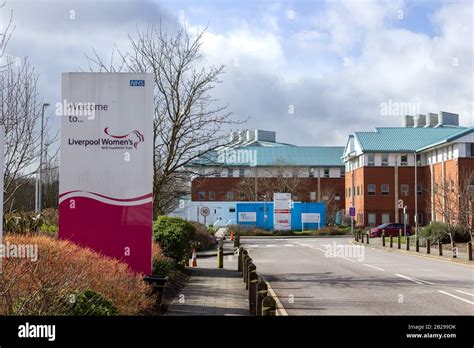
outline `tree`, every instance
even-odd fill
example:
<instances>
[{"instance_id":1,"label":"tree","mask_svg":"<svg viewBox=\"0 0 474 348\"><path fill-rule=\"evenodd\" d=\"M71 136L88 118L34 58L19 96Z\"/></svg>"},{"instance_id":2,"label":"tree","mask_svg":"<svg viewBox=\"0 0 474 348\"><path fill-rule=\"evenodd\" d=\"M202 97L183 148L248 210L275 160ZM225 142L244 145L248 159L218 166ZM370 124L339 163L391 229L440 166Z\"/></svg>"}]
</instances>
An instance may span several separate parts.
<instances>
[{"instance_id":1,"label":"tree","mask_svg":"<svg viewBox=\"0 0 474 348\"><path fill-rule=\"evenodd\" d=\"M201 68L197 67L202 55L200 51L205 29L197 32L195 36L189 34L185 28L180 28L171 36L160 26L157 30L154 26L143 32L138 31L135 36L129 35L130 51L125 53L114 47L110 63L105 62L94 49L92 57L87 56L90 71L152 73L154 81L154 118L153 122L154 170L153 184L154 200L154 216L168 212L174 208L179 197L190 191L189 183L191 175L197 174L187 169L187 165L200 156L227 144L222 132L226 125L241 123L232 119L226 105L217 105L218 100L212 98L211 93L217 84L222 82L220 78L224 71L224 66ZM118 53L118 63L114 57L117 52Z\"/></svg>"},{"instance_id":2,"label":"tree","mask_svg":"<svg viewBox=\"0 0 474 348\"><path fill-rule=\"evenodd\" d=\"M13 14L11 11L9 19L5 27L3 28L0 27L0 58L3 57L7 44L9 40L14 29L14 27L12 23L13 19ZM5 0L4 3L0 2L0 9L4 7L6 3Z\"/></svg>"},{"instance_id":3,"label":"tree","mask_svg":"<svg viewBox=\"0 0 474 348\"><path fill-rule=\"evenodd\" d=\"M40 152L41 120L42 102L37 91L38 75L26 59L21 65L8 60L4 71L0 73L0 122L5 126L5 160L4 189L5 193L4 204L12 209L13 198L17 192L28 180L23 180L30 178L38 172ZM45 115L45 134L50 133L51 116ZM53 143L57 138L57 134L50 139Z\"/></svg>"},{"instance_id":4,"label":"tree","mask_svg":"<svg viewBox=\"0 0 474 348\"><path fill-rule=\"evenodd\" d=\"M463 173L459 173L459 178L448 177L444 182L435 185L434 192L435 214L442 217L442 221L446 224L447 228L446 232L449 236L452 247L454 247L454 233L461 227L468 229L472 240L473 231L474 201L474 174L471 170Z\"/></svg>"}]
</instances>

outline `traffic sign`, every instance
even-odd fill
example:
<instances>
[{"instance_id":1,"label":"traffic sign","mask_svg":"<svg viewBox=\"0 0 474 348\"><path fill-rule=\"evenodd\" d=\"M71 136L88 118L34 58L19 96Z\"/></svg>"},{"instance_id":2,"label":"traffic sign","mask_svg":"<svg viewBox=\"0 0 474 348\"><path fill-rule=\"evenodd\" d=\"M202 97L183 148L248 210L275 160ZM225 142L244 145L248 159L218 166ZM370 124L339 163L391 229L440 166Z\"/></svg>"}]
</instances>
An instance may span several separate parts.
<instances>
[{"instance_id":1,"label":"traffic sign","mask_svg":"<svg viewBox=\"0 0 474 348\"><path fill-rule=\"evenodd\" d=\"M210 209L207 207L201 207L200 210L200 214L205 217L209 216L210 212Z\"/></svg>"}]
</instances>

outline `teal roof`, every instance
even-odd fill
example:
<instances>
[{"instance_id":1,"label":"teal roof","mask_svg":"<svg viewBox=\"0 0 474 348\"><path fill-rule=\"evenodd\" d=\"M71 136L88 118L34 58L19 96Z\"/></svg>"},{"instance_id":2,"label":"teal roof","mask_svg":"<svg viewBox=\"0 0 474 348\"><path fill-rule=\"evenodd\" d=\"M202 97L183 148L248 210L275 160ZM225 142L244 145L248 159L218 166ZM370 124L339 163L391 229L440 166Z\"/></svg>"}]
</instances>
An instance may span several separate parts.
<instances>
[{"instance_id":1,"label":"teal roof","mask_svg":"<svg viewBox=\"0 0 474 348\"><path fill-rule=\"evenodd\" d=\"M390 128L380 127L382 128L375 128L375 132L355 132L354 135L361 146L363 152L412 152L417 151L445 142L454 137L458 137L467 133L470 128L460 127L417 128L394 127Z\"/></svg>"},{"instance_id":2,"label":"teal roof","mask_svg":"<svg viewBox=\"0 0 474 348\"><path fill-rule=\"evenodd\" d=\"M213 165L236 166L271 166L280 164L290 166L303 166L336 167L343 166L342 155L343 157L344 147L334 146L277 146L273 147L255 146L248 146L228 150L227 155L243 158L245 161L239 159L235 160L229 157L225 158L221 152L214 151L206 154L191 163L191 165ZM247 161L249 153L256 158L252 161Z\"/></svg>"}]
</instances>

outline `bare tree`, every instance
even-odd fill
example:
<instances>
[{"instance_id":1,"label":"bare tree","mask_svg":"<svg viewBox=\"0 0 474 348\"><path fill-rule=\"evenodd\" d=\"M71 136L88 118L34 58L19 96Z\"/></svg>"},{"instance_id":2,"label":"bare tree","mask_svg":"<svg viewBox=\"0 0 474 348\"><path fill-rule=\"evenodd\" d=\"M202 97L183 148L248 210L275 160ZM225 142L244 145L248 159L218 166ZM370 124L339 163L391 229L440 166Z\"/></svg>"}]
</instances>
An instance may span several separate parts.
<instances>
[{"instance_id":1,"label":"bare tree","mask_svg":"<svg viewBox=\"0 0 474 348\"><path fill-rule=\"evenodd\" d=\"M5 172L4 176L5 206L12 204L14 195L27 181L19 179L28 178L37 173L40 147L40 129L42 102L37 91L38 75L25 58L23 64L15 64L8 59L5 70L0 74L0 122L5 126ZM51 116L45 115L45 134L50 132ZM57 134L52 137L52 142L57 138Z\"/></svg>"},{"instance_id":2,"label":"bare tree","mask_svg":"<svg viewBox=\"0 0 474 348\"><path fill-rule=\"evenodd\" d=\"M7 44L15 27L13 25L13 12L11 12L9 18L5 27L3 28L0 27L0 59L4 55ZM0 9L4 7L6 3L5 0L4 2L0 2ZM4 66L0 66L0 70L5 67Z\"/></svg>"},{"instance_id":3,"label":"bare tree","mask_svg":"<svg viewBox=\"0 0 474 348\"><path fill-rule=\"evenodd\" d=\"M474 213L473 209L474 203L474 172L468 171L464 173L460 173L459 178L453 178L449 177L443 182L436 185L434 189L434 197L435 213L442 218L442 220L447 226L447 233L449 236L452 247L454 247L454 234L458 227L463 227L469 230L472 241L473 227L473 219Z\"/></svg>"},{"instance_id":4,"label":"bare tree","mask_svg":"<svg viewBox=\"0 0 474 348\"><path fill-rule=\"evenodd\" d=\"M175 204L176 198L189 191L189 185L182 185L190 180L191 173L187 168L188 164L204 154L217 149L221 146L227 144L222 132L226 125L241 123L233 120L225 105L217 105L218 101L212 98L211 93L217 84L222 82L220 78L224 71L224 66L201 68L196 68L201 57L201 46L205 29L191 36L184 27L170 36L161 26L158 28L152 27L143 32L139 31L135 36L129 35L130 51L124 52L114 48L110 62L107 62L94 51L92 57L87 56L90 70L110 72L125 71L131 72L152 73L154 80L154 120L153 124L154 168L153 188L154 194L154 216L168 212ZM113 58L118 54L118 59Z\"/></svg>"}]
</instances>

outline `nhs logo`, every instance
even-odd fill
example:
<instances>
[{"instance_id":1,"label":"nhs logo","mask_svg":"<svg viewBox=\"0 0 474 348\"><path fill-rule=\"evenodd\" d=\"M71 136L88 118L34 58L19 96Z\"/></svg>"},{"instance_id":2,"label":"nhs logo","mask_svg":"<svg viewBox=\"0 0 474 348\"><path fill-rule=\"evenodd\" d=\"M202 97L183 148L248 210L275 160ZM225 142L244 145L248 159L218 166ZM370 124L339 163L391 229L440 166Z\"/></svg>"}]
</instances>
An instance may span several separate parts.
<instances>
[{"instance_id":1,"label":"nhs logo","mask_svg":"<svg viewBox=\"0 0 474 348\"><path fill-rule=\"evenodd\" d=\"M130 80L130 86L133 87L144 87L145 85L145 80Z\"/></svg>"}]
</instances>

